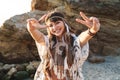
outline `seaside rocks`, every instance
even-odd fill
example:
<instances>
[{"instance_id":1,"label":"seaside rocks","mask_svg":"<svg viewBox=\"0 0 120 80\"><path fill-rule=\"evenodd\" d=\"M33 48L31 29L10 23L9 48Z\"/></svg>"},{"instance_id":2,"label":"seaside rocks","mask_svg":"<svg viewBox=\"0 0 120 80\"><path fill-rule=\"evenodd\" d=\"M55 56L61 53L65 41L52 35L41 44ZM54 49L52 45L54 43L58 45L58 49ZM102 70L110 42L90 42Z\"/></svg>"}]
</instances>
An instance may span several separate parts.
<instances>
[{"instance_id":1,"label":"seaside rocks","mask_svg":"<svg viewBox=\"0 0 120 80\"><path fill-rule=\"evenodd\" d=\"M0 65L0 80L33 80L34 75L37 68L40 62L38 61L33 61L29 63L17 64L6 64Z\"/></svg>"}]
</instances>

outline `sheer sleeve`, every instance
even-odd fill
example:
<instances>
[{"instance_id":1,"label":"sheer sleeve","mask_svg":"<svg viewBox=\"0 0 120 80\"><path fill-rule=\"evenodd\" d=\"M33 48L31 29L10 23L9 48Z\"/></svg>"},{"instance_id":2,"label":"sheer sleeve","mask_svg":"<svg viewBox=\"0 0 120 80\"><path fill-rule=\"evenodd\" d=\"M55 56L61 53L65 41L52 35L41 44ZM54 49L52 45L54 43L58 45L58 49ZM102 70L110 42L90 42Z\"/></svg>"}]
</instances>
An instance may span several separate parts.
<instances>
[{"instance_id":1,"label":"sheer sleeve","mask_svg":"<svg viewBox=\"0 0 120 80\"><path fill-rule=\"evenodd\" d=\"M89 51L89 47L88 42L82 47L80 46L80 42L79 38L76 38L74 42L73 50L74 52L73 51L74 57L74 62L72 67L71 70L73 74L74 80L84 80L84 77L82 73L82 66L86 59L87 59Z\"/></svg>"},{"instance_id":2,"label":"sheer sleeve","mask_svg":"<svg viewBox=\"0 0 120 80\"><path fill-rule=\"evenodd\" d=\"M44 36L45 41L45 45L41 45L40 43L36 42L35 41L37 48L38 52L42 62L43 61L44 61L45 58L47 58L48 52L49 41L47 36Z\"/></svg>"},{"instance_id":3,"label":"sheer sleeve","mask_svg":"<svg viewBox=\"0 0 120 80\"><path fill-rule=\"evenodd\" d=\"M74 43L74 48L75 58L74 58L76 62L77 60L77 64L82 65L87 58L89 54L89 46L88 42L82 47L80 46L80 42L79 38L76 38L76 39Z\"/></svg>"}]
</instances>

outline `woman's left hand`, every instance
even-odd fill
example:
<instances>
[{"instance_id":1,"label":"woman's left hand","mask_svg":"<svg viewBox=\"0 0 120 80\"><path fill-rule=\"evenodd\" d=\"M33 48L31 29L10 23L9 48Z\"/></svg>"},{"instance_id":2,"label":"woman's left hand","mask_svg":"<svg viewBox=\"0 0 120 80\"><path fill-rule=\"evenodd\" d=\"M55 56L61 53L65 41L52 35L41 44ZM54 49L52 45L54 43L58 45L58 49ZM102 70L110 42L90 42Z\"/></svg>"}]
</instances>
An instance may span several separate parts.
<instances>
[{"instance_id":1,"label":"woman's left hand","mask_svg":"<svg viewBox=\"0 0 120 80\"><path fill-rule=\"evenodd\" d=\"M84 20L78 19L76 19L76 21L82 24L87 26L93 34L94 33L95 33L99 31L100 27L100 23L98 19L99 18L93 17L88 18L83 12L80 12L80 14L83 19Z\"/></svg>"}]
</instances>

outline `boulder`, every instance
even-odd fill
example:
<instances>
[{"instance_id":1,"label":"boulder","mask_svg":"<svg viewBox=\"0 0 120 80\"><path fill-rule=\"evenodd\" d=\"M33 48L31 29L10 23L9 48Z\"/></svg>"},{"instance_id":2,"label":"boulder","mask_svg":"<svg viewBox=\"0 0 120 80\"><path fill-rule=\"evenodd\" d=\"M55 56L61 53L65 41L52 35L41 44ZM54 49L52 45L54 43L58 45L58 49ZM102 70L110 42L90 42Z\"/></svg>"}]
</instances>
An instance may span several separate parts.
<instances>
[{"instance_id":1,"label":"boulder","mask_svg":"<svg viewBox=\"0 0 120 80\"><path fill-rule=\"evenodd\" d=\"M35 60L40 60L38 54L35 44L34 40L32 38L28 32L26 28L26 20L29 18L34 18L39 19L41 15L42 15L46 12L42 11L33 11L31 12L25 13L20 15L16 15L12 17L4 22L3 26L0 27L0 59L1 57L0 62L7 63L21 63L30 61Z\"/></svg>"},{"instance_id":2,"label":"boulder","mask_svg":"<svg viewBox=\"0 0 120 80\"><path fill-rule=\"evenodd\" d=\"M107 55L120 55L120 13L120 4L119 6L120 1L118 0L108 0L110 1L102 0L62 0L64 1L58 0L53 0L55 1L49 0L32 0L31 5L31 11L27 13L24 13L20 15L16 15L12 17L4 22L3 26L0 27L0 62L7 63L22 63L31 61L36 60L40 60L35 43L34 41L28 32L26 28L26 20L30 18L34 18L38 19L49 10L54 9L58 9L65 12L66 16L67 19L73 28L75 28L78 33L75 34L79 34L82 31L86 30L87 28L84 26L76 22L75 23L75 18L80 18L79 15L79 11L83 11L88 17L91 16L95 16L99 18L101 24L101 28L99 32L90 40L90 50L92 54ZM40 30L45 34L46 34L46 30ZM40 5L37 7L35 6Z\"/></svg>"}]
</instances>

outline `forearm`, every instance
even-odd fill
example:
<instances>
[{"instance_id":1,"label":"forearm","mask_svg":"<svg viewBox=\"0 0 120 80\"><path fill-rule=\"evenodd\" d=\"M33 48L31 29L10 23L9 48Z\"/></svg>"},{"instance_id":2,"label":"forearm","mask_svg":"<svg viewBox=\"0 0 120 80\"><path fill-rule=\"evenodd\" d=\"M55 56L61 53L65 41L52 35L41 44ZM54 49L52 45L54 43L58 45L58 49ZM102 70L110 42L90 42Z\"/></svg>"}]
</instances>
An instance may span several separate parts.
<instances>
[{"instance_id":1,"label":"forearm","mask_svg":"<svg viewBox=\"0 0 120 80\"><path fill-rule=\"evenodd\" d=\"M40 40L44 38L43 32L42 34L39 30L35 29L35 30L30 31L30 33L34 40L38 41L36 42L42 41Z\"/></svg>"},{"instance_id":2,"label":"forearm","mask_svg":"<svg viewBox=\"0 0 120 80\"><path fill-rule=\"evenodd\" d=\"M80 45L81 47L85 45L94 35L94 33L95 35L97 31L98 32L100 28L100 24L99 19L95 17L91 17L89 18L82 12L80 12L80 14L83 19L84 20L80 19L76 19L76 21L88 27L89 29L85 31L79 35Z\"/></svg>"},{"instance_id":3,"label":"forearm","mask_svg":"<svg viewBox=\"0 0 120 80\"><path fill-rule=\"evenodd\" d=\"M35 41L44 45L45 44L44 35L44 34L34 27L32 27L28 26L28 31L32 37Z\"/></svg>"},{"instance_id":4,"label":"forearm","mask_svg":"<svg viewBox=\"0 0 120 80\"><path fill-rule=\"evenodd\" d=\"M88 29L89 30L87 30L83 32L79 35L80 45L81 47L85 45L85 44L97 33L93 31Z\"/></svg>"}]
</instances>

